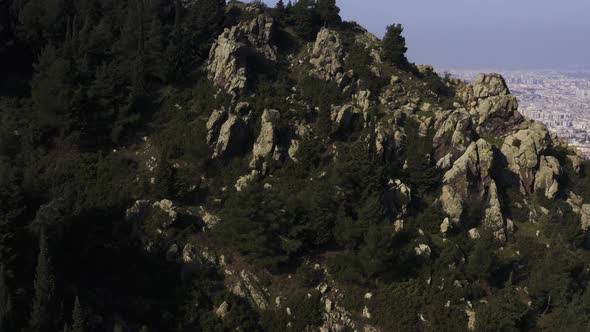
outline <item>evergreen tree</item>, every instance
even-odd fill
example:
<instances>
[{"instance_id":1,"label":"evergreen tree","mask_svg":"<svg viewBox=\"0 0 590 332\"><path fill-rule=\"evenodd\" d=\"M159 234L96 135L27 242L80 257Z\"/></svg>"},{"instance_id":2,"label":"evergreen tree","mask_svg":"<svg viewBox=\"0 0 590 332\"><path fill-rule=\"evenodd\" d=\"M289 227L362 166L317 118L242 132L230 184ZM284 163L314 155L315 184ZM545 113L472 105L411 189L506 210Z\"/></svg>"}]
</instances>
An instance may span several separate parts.
<instances>
[{"instance_id":1,"label":"evergreen tree","mask_svg":"<svg viewBox=\"0 0 590 332\"><path fill-rule=\"evenodd\" d=\"M336 0L317 0L317 10L321 23L325 26L337 24L341 22L340 14L340 9L336 4Z\"/></svg>"},{"instance_id":2,"label":"evergreen tree","mask_svg":"<svg viewBox=\"0 0 590 332\"><path fill-rule=\"evenodd\" d=\"M405 54L407 50L405 38L402 35L404 30L401 24L395 24L387 26L385 35L382 42L382 56L384 60L394 64L405 65L407 61Z\"/></svg>"},{"instance_id":3,"label":"evergreen tree","mask_svg":"<svg viewBox=\"0 0 590 332\"><path fill-rule=\"evenodd\" d=\"M11 323L12 305L12 299L10 294L10 290L6 282L6 273L4 264L0 263L0 331L9 331L12 327Z\"/></svg>"},{"instance_id":4,"label":"evergreen tree","mask_svg":"<svg viewBox=\"0 0 590 332\"><path fill-rule=\"evenodd\" d=\"M39 253L38 258L34 283L35 295L32 306L32 312L30 317L29 326L31 332L41 332L54 330L54 326L56 317L54 308L55 304L55 278L52 271L51 260L50 256L48 252L47 241L44 233L42 230L40 237Z\"/></svg>"},{"instance_id":5,"label":"evergreen tree","mask_svg":"<svg viewBox=\"0 0 590 332\"><path fill-rule=\"evenodd\" d=\"M293 7L292 21L295 26L295 31L302 39L307 40L312 40L315 36L317 29L315 22L315 5L314 1L310 0L299 0Z\"/></svg>"},{"instance_id":6,"label":"evergreen tree","mask_svg":"<svg viewBox=\"0 0 590 332\"><path fill-rule=\"evenodd\" d=\"M80 304L79 298L80 297L76 296L75 302L72 315L72 325L71 332L82 332L86 331L86 327L85 314Z\"/></svg>"}]
</instances>

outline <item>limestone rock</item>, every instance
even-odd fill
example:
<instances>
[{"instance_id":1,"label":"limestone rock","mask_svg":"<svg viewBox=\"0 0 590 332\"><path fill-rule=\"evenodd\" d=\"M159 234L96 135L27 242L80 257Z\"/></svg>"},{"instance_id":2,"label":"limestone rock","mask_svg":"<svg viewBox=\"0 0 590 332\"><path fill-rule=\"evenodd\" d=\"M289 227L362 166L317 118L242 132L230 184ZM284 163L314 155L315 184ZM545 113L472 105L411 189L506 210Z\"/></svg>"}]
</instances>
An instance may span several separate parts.
<instances>
[{"instance_id":1,"label":"limestone rock","mask_svg":"<svg viewBox=\"0 0 590 332\"><path fill-rule=\"evenodd\" d=\"M580 228L584 231L588 231L590 228L590 204L584 204L582 197L572 192L570 192L568 197L567 202L572 208L573 211L580 216Z\"/></svg>"},{"instance_id":2,"label":"limestone rock","mask_svg":"<svg viewBox=\"0 0 590 332\"><path fill-rule=\"evenodd\" d=\"M248 186L256 181L260 178L260 172L256 170L252 170L252 172L246 175L242 176L237 180L235 185L236 191L240 192L247 188Z\"/></svg>"},{"instance_id":3,"label":"limestone rock","mask_svg":"<svg viewBox=\"0 0 590 332\"><path fill-rule=\"evenodd\" d=\"M258 277L252 273L242 270L239 275L239 284L242 291L244 295L251 303L261 310L266 310L269 306L269 299L270 295L267 289L263 287Z\"/></svg>"},{"instance_id":4,"label":"limestone rock","mask_svg":"<svg viewBox=\"0 0 590 332\"><path fill-rule=\"evenodd\" d=\"M223 318L228 314L229 310L229 305L228 303L224 301L217 309L215 312L215 313L218 317Z\"/></svg>"},{"instance_id":5,"label":"limestone rock","mask_svg":"<svg viewBox=\"0 0 590 332\"><path fill-rule=\"evenodd\" d=\"M463 204L470 195L479 188L479 192L484 192L486 187L488 187L491 180L490 173L494 159L491 145L482 139L469 145L466 151L460 158L456 160L452 168L446 172L443 178L443 191L441 197L441 202L444 210L449 215L452 222L457 223L459 220L463 211Z\"/></svg>"},{"instance_id":6,"label":"limestone rock","mask_svg":"<svg viewBox=\"0 0 590 332\"><path fill-rule=\"evenodd\" d=\"M390 180L388 184L388 189L385 194L384 198L386 210L395 218L401 218L408 215L410 206L412 199L412 192L410 188L399 180Z\"/></svg>"},{"instance_id":7,"label":"limestone rock","mask_svg":"<svg viewBox=\"0 0 590 332\"><path fill-rule=\"evenodd\" d=\"M513 128L524 120L523 116L517 112L518 104L516 98L510 92L503 77L497 74L482 74L477 76L471 84L466 85L457 92L458 96L465 106L469 108L469 113L475 118L478 132L481 136L500 136Z\"/></svg>"},{"instance_id":8,"label":"limestone rock","mask_svg":"<svg viewBox=\"0 0 590 332\"><path fill-rule=\"evenodd\" d=\"M431 253L431 249L428 245L424 244L420 244L414 249L416 254L417 255L426 259L430 258Z\"/></svg>"},{"instance_id":9,"label":"limestone rock","mask_svg":"<svg viewBox=\"0 0 590 332\"><path fill-rule=\"evenodd\" d=\"M440 226L440 231L442 234L446 234L450 231L451 227L452 227L448 217L444 219Z\"/></svg>"},{"instance_id":10,"label":"limestone rock","mask_svg":"<svg viewBox=\"0 0 590 332\"><path fill-rule=\"evenodd\" d=\"M334 120L339 131L343 132L347 132L351 127L353 121L355 110L352 105L345 105L338 108L332 114L333 122Z\"/></svg>"},{"instance_id":11,"label":"limestone rock","mask_svg":"<svg viewBox=\"0 0 590 332\"><path fill-rule=\"evenodd\" d=\"M323 80L330 80L337 81L343 76L343 62L344 54L342 42L338 32L323 27L318 34L311 53L309 62L314 66L313 74Z\"/></svg>"},{"instance_id":12,"label":"limestone rock","mask_svg":"<svg viewBox=\"0 0 590 332\"><path fill-rule=\"evenodd\" d=\"M278 138L278 130L277 126L280 118L280 113L276 110L264 110L261 120L261 126L260 133L253 147L253 156L249 167L260 170L265 159L270 156L275 152Z\"/></svg>"},{"instance_id":13,"label":"limestone rock","mask_svg":"<svg viewBox=\"0 0 590 332\"><path fill-rule=\"evenodd\" d=\"M370 313L368 308L365 306L363 309L362 316L367 319L371 319L371 313Z\"/></svg>"},{"instance_id":14,"label":"limestone rock","mask_svg":"<svg viewBox=\"0 0 590 332\"><path fill-rule=\"evenodd\" d=\"M133 206L127 209L126 212L126 219L129 220L136 219L140 219L145 216L150 207L150 201L148 200L137 200L133 205Z\"/></svg>"},{"instance_id":15,"label":"limestone rock","mask_svg":"<svg viewBox=\"0 0 590 332\"><path fill-rule=\"evenodd\" d=\"M402 156L407 143L407 136L402 128L394 124L386 123L378 123L375 129L375 149L378 156L384 160L389 160L398 159Z\"/></svg>"},{"instance_id":16,"label":"limestone rock","mask_svg":"<svg viewBox=\"0 0 590 332\"><path fill-rule=\"evenodd\" d=\"M209 54L208 73L209 78L219 87L228 93L235 95L239 95L247 92L248 74L248 67L247 65L248 57L257 56L269 61L276 61L276 47L272 45L274 30L274 19L270 16L261 14L247 22L243 22L231 28L227 28L214 42Z\"/></svg>"},{"instance_id":17,"label":"limestone rock","mask_svg":"<svg viewBox=\"0 0 590 332\"><path fill-rule=\"evenodd\" d=\"M561 173L561 169L559 161L555 157L549 156L542 156L540 160L540 167L535 176L534 189L535 193L536 192L541 190L548 199L554 199L559 189L558 178Z\"/></svg>"},{"instance_id":18,"label":"limestone rock","mask_svg":"<svg viewBox=\"0 0 590 332\"><path fill-rule=\"evenodd\" d=\"M215 145L212 159L228 159L237 155L244 151L244 143L247 138L246 124L241 118L233 114L231 114L220 129L219 136Z\"/></svg>"},{"instance_id":19,"label":"limestone rock","mask_svg":"<svg viewBox=\"0 0 590 332\"><path fill-rule=\"evenodd\" d=\"M551 140L548 130L543 124L535 122L531 122L526 128L522 129L515 133L507 136L502 146L501 151L506 158L508 164L508 168L513 172L519 175L521 183L521 188L524 193L529 194L533 192L533 188L536 170L539 168L539 163L540 157L547 149L551 147Z\"/></svg>"},{"instance_id":20,"label":"limestone rock","mask_svg":"<svg viewBox=\"0 0 590 332\"><path fill-rule=\"evenodd\" d=\"M479 239L481 236L478 230L479 229L473 228L468 231L468 235L470 239L475 240Z\"/></svg>"},{"instance_id":21,"label":"limestone rock","mask_svg":"<svg viewBox=\"0 0 590 332\"><path fill-rule=\"evenodd\" d=\"M469 145L473 142L475 135L474 136L473 123L470 115L465 109L460 109L450 112L444 112L438 113L434 126L434 128L438 128L433 138L433 145L435 153L435 160L439 161L444 157L449 158L451 163L463 154Z\"/></svg>"},{"instance_id":22,"label":"limestone rock","mask_svg":"<svg viewBox=\"0 0 590 332\"><path fill-rule=\"evenodd\" d=\"M194 260L196 253L196 249L190 244L186 244L183 249L182 256L183 262L186 263L190 263Z\"/></svg>"},{"instance_id":23,"label":"limestone rock","mask_svg":"<svg viewBox=\"0 0 590 332\"><path fill-rule=\"evenodd\" d=\"M202 208L201 207L200 216L203 222L208 229L211 229L221 222L221 220L218 216L214 215Z\"/></svg>"},{"instance_id":24,"label":"limestone rock","mask_svg":"<svg viewBox=\"0 0 590 332\"><path fill-rule=\"evenodd\" d=\"M228 113L223 107L219 110L214 110L210 116L206 125L207 131L207 144L212 145L217 141L222 125L224 124L228 117Z\"/></svg>"}]
</instances>

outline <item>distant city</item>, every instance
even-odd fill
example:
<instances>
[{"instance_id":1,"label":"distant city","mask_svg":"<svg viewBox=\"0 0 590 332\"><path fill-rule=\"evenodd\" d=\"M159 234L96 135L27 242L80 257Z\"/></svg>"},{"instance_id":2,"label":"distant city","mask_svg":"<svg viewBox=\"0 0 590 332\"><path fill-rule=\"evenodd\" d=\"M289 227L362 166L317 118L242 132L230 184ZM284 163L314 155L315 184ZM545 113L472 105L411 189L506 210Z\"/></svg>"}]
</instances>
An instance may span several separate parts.
<instances>
[{"instance_id":1,"label":"distant city","mask_svg":"<svg viewBox=\"0 0 590 332\"><path fill-rule=\"evenodd\" d=\"M448 70L453 76L468 80L472 79L480 72L496 72L503 75L512 93L518 97L520 112L529 118L540 121L546 124L549 130L578 148L586 157L590 159L590 69L552 70Z\"/></svg>"}]
</instances>

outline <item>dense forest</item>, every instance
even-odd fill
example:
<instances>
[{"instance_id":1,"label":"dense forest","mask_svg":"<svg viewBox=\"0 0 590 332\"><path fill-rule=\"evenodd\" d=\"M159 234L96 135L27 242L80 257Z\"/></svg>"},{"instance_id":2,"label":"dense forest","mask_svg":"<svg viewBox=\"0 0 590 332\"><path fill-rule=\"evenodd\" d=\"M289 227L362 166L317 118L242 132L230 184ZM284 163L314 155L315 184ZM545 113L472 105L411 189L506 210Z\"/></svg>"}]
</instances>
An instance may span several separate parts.
<instances>
[{"instance_id":1,"label":"dense forest","mask_svg":"<svg viewBox=\"0 0 590 332\"><path fill-rule=\"evenodd\" d=\"M409 62L402 25L392 23L381 41L354 22L342 21L335 0L279 1L273 9L258 0L251 3L217 0L3 0L0 9L0 331L368 331L589 331L590 323L590 163L542 125L519 115L516 101L499 75L486 74L469 83L435 73L432 67Z\"/></svg>"}]
</instances>

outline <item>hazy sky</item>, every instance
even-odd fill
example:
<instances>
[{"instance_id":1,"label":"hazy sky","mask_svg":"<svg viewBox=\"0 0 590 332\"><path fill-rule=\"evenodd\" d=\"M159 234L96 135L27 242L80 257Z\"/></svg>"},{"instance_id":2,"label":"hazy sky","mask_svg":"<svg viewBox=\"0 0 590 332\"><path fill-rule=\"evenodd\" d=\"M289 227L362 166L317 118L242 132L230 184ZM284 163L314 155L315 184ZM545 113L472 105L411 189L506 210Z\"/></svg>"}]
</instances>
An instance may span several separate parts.
<instances>
[{"instance_id":1,"label":"hazy sky","mask_svg":"<svg viewBox=\"0 0 590 332\"><path fill-rule=\"evenodd\" d=\"M387 25L394 22L403 24L409 50L408 56L412 62L432 64L440 69L503 68L566 68L578 65L590 65L590 0L339 0L338 4L341 9L341 15L344 19L356 21L381 38ZM276 0L265 1L272 5Z\"/></svg>"}]
</instances>

